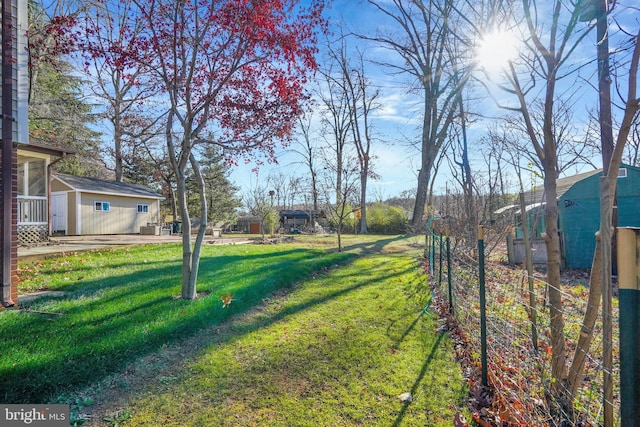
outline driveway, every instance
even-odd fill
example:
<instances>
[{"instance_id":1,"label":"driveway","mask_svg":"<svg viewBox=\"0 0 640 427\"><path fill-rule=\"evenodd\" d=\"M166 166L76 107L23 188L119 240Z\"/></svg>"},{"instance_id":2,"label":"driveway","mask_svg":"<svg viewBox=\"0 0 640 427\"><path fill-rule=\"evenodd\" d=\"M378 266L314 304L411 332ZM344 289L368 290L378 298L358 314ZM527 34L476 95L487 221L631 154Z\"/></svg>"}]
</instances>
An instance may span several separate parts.
<instances>
[{"instance_id":1,"label":"driveway","mask_svg":"<svg viewBox=\"0 0 640 427\"><path fill-rule=\"evenodd\" d=\"M163 244L173 243L178 244L182 242L182 236L177 234L161 236L133 234L131 235L105 235L83 236L59 236L51 237L49 242L28 247L18 247L18 257L20 261L42 258L53 255L75 252L88 251L121 246ZM233 235L235 236L229 236L213 238L209 236L205 238L205 244L240 244L253 242L249 238Z\"/></svg>"}]
</instances>

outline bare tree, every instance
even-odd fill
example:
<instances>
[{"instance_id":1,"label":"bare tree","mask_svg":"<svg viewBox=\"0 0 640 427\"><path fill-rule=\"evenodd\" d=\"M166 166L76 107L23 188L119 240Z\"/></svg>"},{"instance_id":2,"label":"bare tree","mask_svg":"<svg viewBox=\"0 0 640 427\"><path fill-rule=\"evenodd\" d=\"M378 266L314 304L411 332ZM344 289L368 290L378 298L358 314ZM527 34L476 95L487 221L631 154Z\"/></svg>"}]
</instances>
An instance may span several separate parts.
<instances>
[{"instance_id":1,"label":"bare tree","mask_svg":"<svg viewBox=\"0 0 640 427\"><path fill-rule=\"evenodd\" d=\"M245 206L251 214L256 216L260 219L262 239L265 239L265 230L268 230L270 234L274 234L275 226L278 220L278 215L275 207L273 198L275 193L274 190L269 190L267 185L256 184L244 197L244 204Z\"/></svg>"},{"instance_id":2,"label":"bare tree","mask_svg":"<svg viewBox=\"0 0 640 427\"><path fill-rule=\"evenodd\" d=\"M320 70L321 78L318 94L323 108L321 122L324 129L322 133L327 146L327 151L331 153L329 157L326 152L323 155L324 158L332 157L335 161L335 167L336 201L340 196L340 189L342 186L342 179L345 153L349 139L352 123L349 105L349 96L341 82L336 78L336 74L342 72L339 68L336 71L336 65L329 58Z\"/></svg>"},{"instance_id":3,"label":"bare tree","mask_svg":"<svg viewBox=\"0 0 640 427\"><path fill-rule=\"evenodd\" d=\"M451 55L452 42L460 43L454 28L459 10L455 6L455 1L448 0L424 2L420 0L403 1L399 0L385 1L367 0L379 11L393 22L400 31L396 33L385 33L380 30L376 36L364 38L374 41L394 52L401 59L397 62L384 63L396 73L409 76L413 79L413 86L421 93L422 111L421 140L421 158L416 198L411 223L414 227L422 223L431 177L438 153L446 142L449 128L457 114L458 105L458 95L469 78L470 69L458 69L455 65L456 58Z\"/></svg>"},{"instance_id":4,"label":"bare tree","mask_svg":"<svg viewBox=\"0 0 640 427\"><path fill-rule=\"evenodd\" d=\"M300 192L301 184L301 178L295 176L287 175L281 172L272 173L267 176L266 185L273 193L275 199L274 206L279 209L292 209Z\"/></svg>"},{"instance_id":5,"label":"bare tree","mask_svg":"<svg viewBox=\"0 0 640 427\"><path fill-rule=\"evenodd\" d=\"M313 208L314 212L318 210L318 173L317 166L319 150L312 136L312 113L308 113L307 117L300 118L298 127L301 138L294 141L290 150L302 158L300 162L308 169L309 175L309 184Z\"/></svg>"},{"instance_id":6,"label":"bare tree","mask_svg":"<svg viewBox=\"0 0 640 427\"><path fill-rule=\"evenodd\" d=\"M156 87L140 85L140 79L150 69L144 64L127 60L132 56L131 49L135 49L135 40L142 30L141 23L137 23L139 27L129 26L129 16L136 7L131 0L124 0L117 2L97 2L86 13L86 45L83 50L84 56L85 71L91 78L89 87L97 98L103 100L105 106L100 114L109 124L110 128L107 133L113 137L113 144L108 150L112 155L114 164L115 180L119 182L123 180L126 151L132 150L146 139L151 139L156 133L153 129L164 117L163 113L151 118L143 113L149 108L143 108L144 102L157 94Z\"/></svg>"},{"instance_id":7,"label":"bare tree","mask_svg":"<svg viewBox=\"0 0 640 427\"><path fill-rule=\"evenodd\" d=\"M353 218L357 210L352 207L357 204L359 171L354 158L348 157L342 167L340 179L340 187L337 188L336 163L326 163L323 184L324 205L326 210L329 214L329 220L334 223L338 239L338 252L343 251L342 240L343 228L348 219ZM337 192L337 197L334 203L332 200L332 195Z\"/></svg>"},{"instance_id":8,"label":"bare tree","mask_svg":"<svg viewBox=\"0 0 640 427\"><path fill-rule=\"evenodd\" d=\"M360 179L360 234L367 234L366 206L367 200L367 186L369 178L377 176L373 173L371 150L373 141L371 115L378 106L379 90L374 88L365 74L364 57L363 53L358 49L353 52L349 51L346 42L346 38L342 37L342 42L336 50L331 43L329 47L331 61L337 65L338 71L333 77L334 83L340 87L345 95L342 101L347 103L346 107L349 114L351 135L357 155ZM355 57L355 61L351 61L350 57Z\"/></svg>"},{"instance_id":9,"label":"bare tree","mask_svg":"<svg viewBox=\"0 0 640 427\"><path fill-rule=\"evenodd\" d=\"M521 75L512 61L509 65L509 70L506 76L510 84L509 91L517 98L516 107L508 108L519 113L544 175L544 186L546 198L545 217L545 237L547 252L547 281L549 285L549 301L552 359L551 358L552 392L563 409L571 413L571 401L566 397L567 361L564 332L563 308L560 275L560 246L558 228L557 181L560 170L559 165L558 147L561 136L556 107L558 81L571 76L575 68L568 60L576 48L588 34L591 27L580 23L580 9L559 0L555 0L550 9L551 13L546 13L544 17L540 16L541 10L536 2L531 0L521 0L522 10L525 20L527 40L527 50L521 54L523 70ZM537 118L532 107L538 103L541 107L541 115ZM543 84L542 90L538 90L538 79L542 80Z\"/></svg>"},{"instance_id":10,"label":"bare tree","mask_svg":"<svg viewBox=\"0 0 640 427\"><path fill-rule=\"evenodd\" d=\"M579 340L574 353L573 361L570 368L567 387L570 398L575 395L582 381L585 363L593 335L601 293L602 298L604 390L604 421L607 426L613 425L613 384L611 372L613 368L612 315L611 255L613 238L611 230L616 222L614 208L618 170L622 161L629 136L637 120L640 109L640 98L637 93L638 74L640 59L640 30L636 35L623 32L628 40L627 48L621 48L619 52L631 51L628 62L617 69L628 68L626 96L620 96L623 113L617 136L614 142L611 112L611 101L609 75L609 55L608 48L604 52L598 46L599 100L600 110L601 148L603 160L603 175L601 179L600 210L601 221L591 270L588 309L584 317ZM598 41L608 47L609 36L607 3L598 2L597 26L598 25Z\"/></svg>"}]
</instances>

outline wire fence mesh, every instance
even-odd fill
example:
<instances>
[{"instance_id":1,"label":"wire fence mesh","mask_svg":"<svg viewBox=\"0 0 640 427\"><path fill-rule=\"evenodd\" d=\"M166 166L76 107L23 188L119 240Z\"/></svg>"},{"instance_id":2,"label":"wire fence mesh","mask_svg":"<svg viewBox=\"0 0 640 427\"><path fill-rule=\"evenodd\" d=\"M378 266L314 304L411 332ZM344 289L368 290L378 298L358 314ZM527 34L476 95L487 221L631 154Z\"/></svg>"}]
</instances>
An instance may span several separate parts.
<instances>
[{"instance_id":1,"label":"wire fence mesh","mask_svg":"<svg viewBox=\"0 0 640 427\"><path fill-rule=\"evenodd\" d=\"M531 288L527 272L518 266L510 266L494 259L484 263L484 282L486 293L486 366L488 387L484 387L480 379L482 366L481 317L479 282L480 265L469 253L469 249L457 248L447 254L447 245L439 242L442 237L434 235L427 264L436 303L448 316L447 327L455 338L456 350L463 365L470 385L472 402L477 409L474 418L480 425L517 426L598 426L603 424L604 397L603 388L603 344L602 319L600 314L595 324L592 341L586 354L582 379L569 404L558 396L568 396L567 381L553 379L551 373L552 351L549 303L548 299L550 286L543 272L534 273ZM562 295L566 362L566 372L569 377L571 363L574 358L588 301L589 288L585 284L562 284L559 290ZM614 298L613 321L613 351L614 369L612 373L614 388L614 425L620 425L618 315L617 302Z\"/></svg>"}]
</instances>

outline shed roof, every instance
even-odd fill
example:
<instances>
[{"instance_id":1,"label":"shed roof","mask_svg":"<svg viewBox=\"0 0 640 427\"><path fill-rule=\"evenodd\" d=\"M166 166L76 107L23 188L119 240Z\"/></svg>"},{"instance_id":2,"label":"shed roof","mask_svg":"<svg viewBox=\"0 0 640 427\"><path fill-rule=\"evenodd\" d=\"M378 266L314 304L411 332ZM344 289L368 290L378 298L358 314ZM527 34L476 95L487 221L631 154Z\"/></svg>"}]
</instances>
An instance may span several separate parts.
<instances>
[{"instance_id":1,"label":"shed roof","mask_svg":"<svg viewBox=\"0 0 640 427\"><path fill-rule=\"evenodd\" d=\"M310 216L309 212L302 210L281 210L280 213L280 217L295 219L308 219L311 217Z\"/></svg>"},{"instance_id":2,"label":"shed roof","mask_svg":"<svg viewBox=\"0 0 640 427\"><path fill-rule=\"evenodd\" d=\"M516 211L514 210L520 211L520 205L518 204L511 204L513 205L508 205L498 209L498 210L494 211L495 214L501 214L505 212L512 211ZM544 205L546 203L533 203L525 206L525 211L529 211Z\"/></svg>"},{"instance_id":3,"label":"shed roof","mask_svg":"<svg viewBox=\"0 0 640 427\"><path fill-rule=\"evenodd\" d=\"M560 198L576 183L590 177L598 174L602 172L602 168L559 179L557 181L557 197ZM529 191L524 193L525 199L525 203L529 204L536 203L546 202L546 196L544 193L544 186L540 185L535 191Z\"/></svg>"},{"instance_id":4,"label":"shed roof","mask_svg":"<svg viewBox=\"0 0 640 427\"><path fill-rule=\"evenodd\" d=\"M94 178L71 175L59 173L54 177L71 188L78 191L119 196L139 197L159 199L164 199L164 197L153 190L141 185L121 182L110 181Z\"/></svg>"}]
</instances>

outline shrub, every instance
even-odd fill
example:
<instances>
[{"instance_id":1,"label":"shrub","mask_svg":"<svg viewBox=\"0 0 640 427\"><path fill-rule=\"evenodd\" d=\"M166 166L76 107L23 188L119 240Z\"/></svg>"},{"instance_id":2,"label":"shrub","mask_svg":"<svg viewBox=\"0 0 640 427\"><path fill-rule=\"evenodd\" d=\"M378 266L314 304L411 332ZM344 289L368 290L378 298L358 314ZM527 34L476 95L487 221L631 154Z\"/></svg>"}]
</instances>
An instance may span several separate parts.
<instances>
[{"instance_id":1,"label":"shrub","mask_svg":"<svg viewBox=\"0 0 640 427\"><path fill-rule=\"evenodd\" d=\"M406 228L408 221L408 217L407 213L403 208L396 206L392 206L379 202L367 208L367 224L369 232L379 234L401 234L406 232Z\"/></svg>"}]
</instances>

